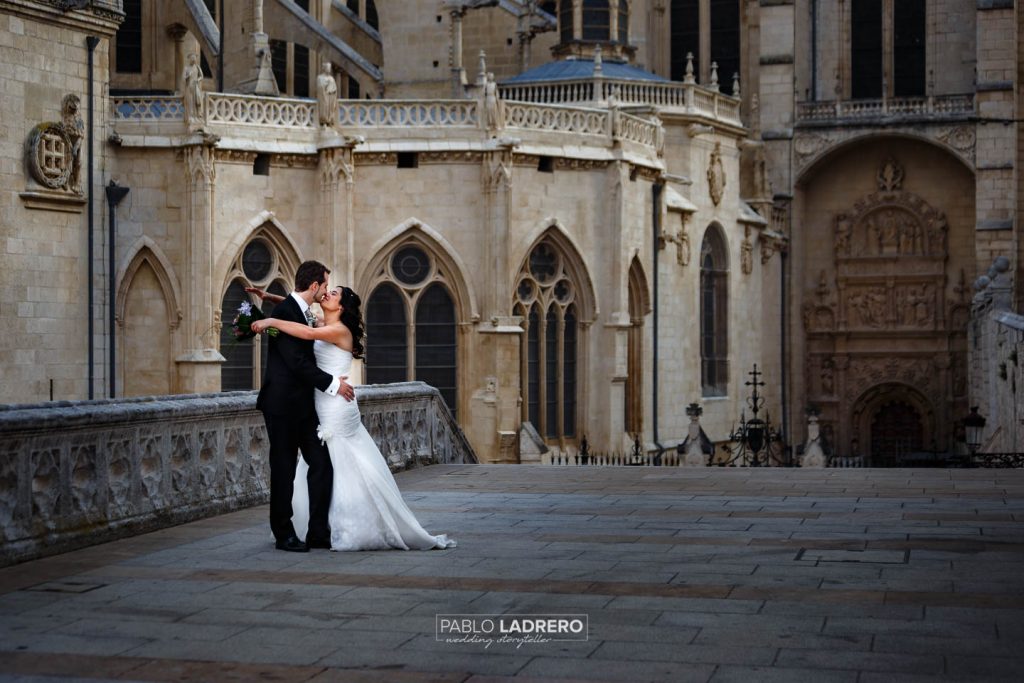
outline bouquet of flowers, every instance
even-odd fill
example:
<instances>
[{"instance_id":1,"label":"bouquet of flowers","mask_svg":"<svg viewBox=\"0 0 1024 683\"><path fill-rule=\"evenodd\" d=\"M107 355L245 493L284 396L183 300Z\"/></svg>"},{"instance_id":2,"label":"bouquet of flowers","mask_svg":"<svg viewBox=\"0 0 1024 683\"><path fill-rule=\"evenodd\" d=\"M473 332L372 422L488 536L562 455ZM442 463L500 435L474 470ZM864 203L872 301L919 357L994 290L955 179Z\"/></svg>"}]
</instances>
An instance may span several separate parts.
<instances>
[{"instance_id":1,"label":"bouquet of flowers","mask_svg":"<svg viewBox=\"0 0 1024 683\"><path fill-rule=\"evenodd\" d=\"M252 322L266 318L265 314L257 307L244 300L239 306L238 313L235 317L232 323L232 329L236 342L246 341L256 336L256 333L252 331L251 326ZM269 336L277 336L279 330L275 328L271 327L265 330Z\"/></svg>"}]
</instances>

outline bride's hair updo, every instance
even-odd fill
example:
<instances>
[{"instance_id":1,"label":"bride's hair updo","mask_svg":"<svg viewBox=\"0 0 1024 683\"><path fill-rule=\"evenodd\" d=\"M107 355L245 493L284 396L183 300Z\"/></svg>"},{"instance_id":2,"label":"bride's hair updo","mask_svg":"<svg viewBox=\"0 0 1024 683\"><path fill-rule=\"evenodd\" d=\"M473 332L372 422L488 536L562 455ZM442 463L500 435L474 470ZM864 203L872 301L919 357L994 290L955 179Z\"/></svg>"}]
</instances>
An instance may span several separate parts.
<instances>
[{"instance_id":1,"label":"bride's hair updo","mask_svg":"<svg viewBox=\"0 0 1024 683\"><path fill-rule=\"evenodd\" d=\"M353 343L353 358L362 358L364 351L362 341L364 334L364 326L360 307L361 299L353 290L347 287L341 287L340 303L342 307L341 322L351 331Z\"/></svg>"}]
</instances>

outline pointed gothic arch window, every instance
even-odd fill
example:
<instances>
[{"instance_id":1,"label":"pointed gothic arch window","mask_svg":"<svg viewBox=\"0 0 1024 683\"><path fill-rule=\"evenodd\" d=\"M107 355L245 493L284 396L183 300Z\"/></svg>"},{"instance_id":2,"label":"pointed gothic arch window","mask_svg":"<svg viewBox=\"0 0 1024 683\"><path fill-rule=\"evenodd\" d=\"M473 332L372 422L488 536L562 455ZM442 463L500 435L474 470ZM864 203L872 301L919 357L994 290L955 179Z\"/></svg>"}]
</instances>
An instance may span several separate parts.
<instances>
[{"instance_id":1,"label":"pointed gothic arch window","mask_svg":"<svg viewBox=\"0 0 1024 683\"><path fill-rule=\"evenodd\" d=\"M366 374L368 383L375 384L407 381L408 377L407 351L406 347L407 325L405 302L396 287L389 283L381 283L370 295L366 309Z\"/></svg>"},{"instance_id":2,"label":"pointed gothic arch window","mask_svg":"<svg viewBox=\"0 0 1024 683\"><path fill-rule=\"evenodd\" d=\"M644 275L638 259L634 257L630 267L628 278L628 311L630 319L627 341L627 375L624 406L624 422L627 432L631 434L641 433L643 427L642 392L643 346L644 318L649 309Z\"/></svg>"},{"instance_id":3,"label":"pointed gothic arch window","mask_svg":"<svg viewBox=\"0 0 1024 683\"><path fill-rule=\"evenodd\" d=\"M580 320L576 294L579 288L566 263L564 255L550 239L544 239L532 249L520 273L513 310L524 316L521 355L525 360L525 370L522 374L523 420L529 420L542 436L550 440L573 438L577 435L578 376Z\"/></svg>"},{"instance_id":4,"label":"pointed gothic arch window","mask_svg":"<svg viewBox=\"0 0 1024 683\"><path fill-rule=\"evenodd\" d=\"M456 333L454 304L444 287L438 282L426 288L416 305L415 353L416 367L416 378L437 388L448 405L454 409L456 402Z\"/></svg>"},{"instance_id":5,"label":"pointed gothic arch window","mask_svg":"<svg viewBox=\"0 0 1024 683\"><path fill-rule=\"evenodd\" d=\"M457 319L455 303L436 258L419 241L411 240L398 245L391 253L382 271L382 279L372 291L366 305L366 375L368 383L385 383L407 381L423 381L439 390L450 410L457 415Z\"/></svg>"},{"instance_id":6,"label":"pointed gothic arch window","mask_svg":"<svg viewBox=\"0 0 1024 683\"><path fill-rule=\"evenodd\" d=\"M728 377L728 267L726 244L720 228L713 223L706 231L701 250L700 291L700 326L702 395L707 396L723 396L727 395Z\"/></svg>"},{"instance_id":7,"label":"pointed gothic arch window","mask_svg":"<svg viewBox=\"0 0 1024 683\"><path fill-rule=\"evenodd\" d=\"M225 360L221 367L221 391L249 390L260 388L266 366L268 349L268 338L264 335L237 343L232 329L232 324L241 303L246 302L259 307L267 317L272 317L274 304L263 302L244 291L249 284L280 296L287 296L291 290L291 281L288 273L293 272L295 267L284 255L281 244L265 228L256 232L243 247L229 270L229 282L222 296L221 313L220 348Z\"/></svg>"}]
</instances>

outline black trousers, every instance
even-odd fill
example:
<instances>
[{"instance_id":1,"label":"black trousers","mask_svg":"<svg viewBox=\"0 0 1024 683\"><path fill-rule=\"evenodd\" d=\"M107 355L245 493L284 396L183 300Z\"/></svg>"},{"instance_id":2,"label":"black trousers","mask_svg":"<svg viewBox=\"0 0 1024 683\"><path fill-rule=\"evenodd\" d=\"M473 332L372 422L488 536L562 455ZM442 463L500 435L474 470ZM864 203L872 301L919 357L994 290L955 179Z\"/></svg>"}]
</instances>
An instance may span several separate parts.
<instances>
[{"instance_id":1,"label":"black trousers","mask_svg":"<svg viewBox=\"0 0 1024 683\"><path fill-rule=\"evenodd\" d=\"M283 540L296 533L291 521L292 513L292 497L299 449L309 467L307 479L310 505L307 541L329 541L328 510L330 505L333 482L333 469L327 448L318 438L316 432L318 421L315 411L302 418L264 413L270 446L269 460L271 475L270 524L272 532L277 540Z\"/></svg>"}]
</instances>

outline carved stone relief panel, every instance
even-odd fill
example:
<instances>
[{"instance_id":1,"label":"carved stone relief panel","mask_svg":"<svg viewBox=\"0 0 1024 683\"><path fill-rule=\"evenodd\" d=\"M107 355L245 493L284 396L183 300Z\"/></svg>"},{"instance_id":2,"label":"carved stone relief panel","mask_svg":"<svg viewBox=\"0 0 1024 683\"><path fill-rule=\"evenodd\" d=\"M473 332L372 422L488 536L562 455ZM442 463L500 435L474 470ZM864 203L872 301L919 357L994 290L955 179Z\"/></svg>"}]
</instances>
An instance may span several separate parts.
<instances>
[{"instance_id":1,"label":"carved stone relief panel","mask_svg":"<svg viewBox=\"0 0 1024 683\"><path fill-rule=\"evenodd\" d=\"M32 451L30 456L32 512L33 518L51 519L55 512L61 511L61 492L63 488L60 475L60 447L55 444L49 444Z\"/></svg>"},{"instance_id":2,"label":"carved stone relief panel","mask_svg":"<svg viewBox=\"0 0 1024 683\"><path fill-rule=\"evenodd\" d=\"M102 492L99 485L97 455L97 446L95 442L71 444L69 453L70 477L70 508L73 515L85 514L98 511L105 507L100 505Z\"/></svg>"}]
</instances>

